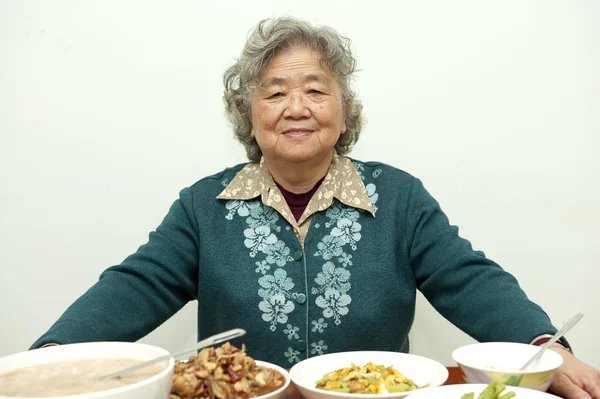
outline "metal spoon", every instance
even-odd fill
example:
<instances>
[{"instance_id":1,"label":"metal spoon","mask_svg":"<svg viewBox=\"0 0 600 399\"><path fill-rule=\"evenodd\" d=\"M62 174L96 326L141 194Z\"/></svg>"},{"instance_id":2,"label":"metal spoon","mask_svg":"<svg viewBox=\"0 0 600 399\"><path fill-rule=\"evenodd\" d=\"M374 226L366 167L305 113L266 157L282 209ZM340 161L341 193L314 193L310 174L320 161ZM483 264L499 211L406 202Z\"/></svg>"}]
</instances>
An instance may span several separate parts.
<instances>
[{"instance_id":1,"label":"metal spoon","mask_svg":"<svg viewBox=\"0 0 600 399\"><path fill-rule=\"evenodd\" d=\"M525 370L535 361L541 357L543 352L579 322L579 320L583 317L583 313L578 313L573 317L560 329L553 335L549 341L542 345L539 351L520 368L521 371Z\"/></svg>"},{"instance_id":2,"label":"metal spoon","mask_svg":"<svg viewBox=\"0 0 600 399\"><path fill-rule=\"evenodd\" d=\"M207 347L245 335L247 331L237 328L225 332L214 335L198 342L195 347L184 350L175 354L167 354L125 369L120 370L97 378L95 379L100 381L122 376L124 375L164 360L170 359L171 357L175 358L198 350L202 348Z\"/></svg>"}]
</instances>

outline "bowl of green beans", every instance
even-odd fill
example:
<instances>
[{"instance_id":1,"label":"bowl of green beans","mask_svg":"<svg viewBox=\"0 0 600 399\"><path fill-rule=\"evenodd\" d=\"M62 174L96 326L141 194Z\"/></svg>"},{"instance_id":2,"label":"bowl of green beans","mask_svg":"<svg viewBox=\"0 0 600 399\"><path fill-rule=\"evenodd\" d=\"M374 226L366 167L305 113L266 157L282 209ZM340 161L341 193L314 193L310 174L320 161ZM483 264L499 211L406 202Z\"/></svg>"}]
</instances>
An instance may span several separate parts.
<instances>
[{"instance_id":1,"label":"bowl of green beans","mask_svg":"<svg viewBox=\"0 0 600 399\"><path fill-rule=\"evenodd\" d=\"M432 388L428 390L416 391L406 399L558 399L558 397L545 392L524 388L508 386L494 382L487 384L463 384L449 385Z\"/></svg>"},{"instance_id":2,"label":"bowl of green beans","mask_svg":"<svg viewBox=\"0 0 600 399\"><path fill-rule=\"evenodd\" d=\"M456 349L451 355L460 368L467 383L477 383L488 384L494 382L508 386L514 386L541 391L545 391L549 388L556 371L562 364L562 357L557 353L550 350L545 351L540 359L523 371L519 369L536 353L541 349L537 346L517 343L493 342L468 345Z\"/></svg>"}]
</instances>

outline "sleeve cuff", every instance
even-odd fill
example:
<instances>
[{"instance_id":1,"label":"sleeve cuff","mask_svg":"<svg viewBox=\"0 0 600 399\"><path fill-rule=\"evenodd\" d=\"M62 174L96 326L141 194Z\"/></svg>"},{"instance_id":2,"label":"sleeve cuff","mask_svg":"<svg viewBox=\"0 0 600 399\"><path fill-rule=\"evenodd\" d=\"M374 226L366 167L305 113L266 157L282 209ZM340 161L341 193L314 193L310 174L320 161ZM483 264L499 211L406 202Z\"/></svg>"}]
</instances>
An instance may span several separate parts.
<instances>
[{"instance_id":1,"label":"sleeve cuff","mask_svg":"<svg viewBox=\"0 0 600 399\"><path fill-rule=\"evenodd\" d=\"M546 343L551 339L553 335L551 334L542 334L533 339L530 343L531 345L540 346L544 345ZM571 348L566 344L559 339L549 347L558 347L566 350L570 352L572 352Z\"/></svg>"},{"instance_id":2,"label":"sleeve cuff","mask_svg":"<svg viewBox=\"0 0 600 399\"><path fill-rule=\"evenodd\" d=\"M49 343L45 344L41 346L40 347L40 348L44 348L54 346L58 346L61 344L55 343Z\"/></svg>"}]
</instances>

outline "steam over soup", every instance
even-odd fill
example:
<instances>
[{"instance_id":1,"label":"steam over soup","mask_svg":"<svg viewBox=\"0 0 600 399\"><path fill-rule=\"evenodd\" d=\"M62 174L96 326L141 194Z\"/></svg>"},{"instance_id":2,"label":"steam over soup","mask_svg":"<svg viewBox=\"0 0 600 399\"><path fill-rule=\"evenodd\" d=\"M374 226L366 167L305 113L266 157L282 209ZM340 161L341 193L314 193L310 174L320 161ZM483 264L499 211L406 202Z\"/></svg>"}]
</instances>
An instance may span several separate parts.
<instances>
[{"instance_id":1,"label":"steam over soup","mask_svg":"<svg viewBox=\"0 0 600 399\"><path fill-rule=\"evenodd\" d=\"M0 375L0 396L17 397L46 397L63 396L102 391L130 385L148 378L161 372L163 368L158 365L152 365L121 377L103 381L93 381L97 377L141 363L141 360L128 359L108 358L106 359L81 359L42 364L15 370Z\"/></svg>"}]
</instances>

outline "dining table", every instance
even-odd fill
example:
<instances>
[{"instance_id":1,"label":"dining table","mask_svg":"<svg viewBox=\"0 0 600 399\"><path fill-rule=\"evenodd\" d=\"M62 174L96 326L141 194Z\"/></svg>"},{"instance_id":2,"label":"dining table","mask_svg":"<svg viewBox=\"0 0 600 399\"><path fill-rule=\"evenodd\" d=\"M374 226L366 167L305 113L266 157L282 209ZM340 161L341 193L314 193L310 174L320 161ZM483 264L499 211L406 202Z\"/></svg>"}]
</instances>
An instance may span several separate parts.
<instances>
[{"instance_id":1,"label":"dining table","mask_svg":"<svg viewBox=\"0 0 600 399\"><path fill-rule=\"evenodd\" d=\"M444 385L461 384L465 382L463 375L458 366L449 366L447 367L449 375ZM281 398L284 399L304 399L303 397L293 383L290 384L284 393Z\"/></svg>"}]
</instances>

